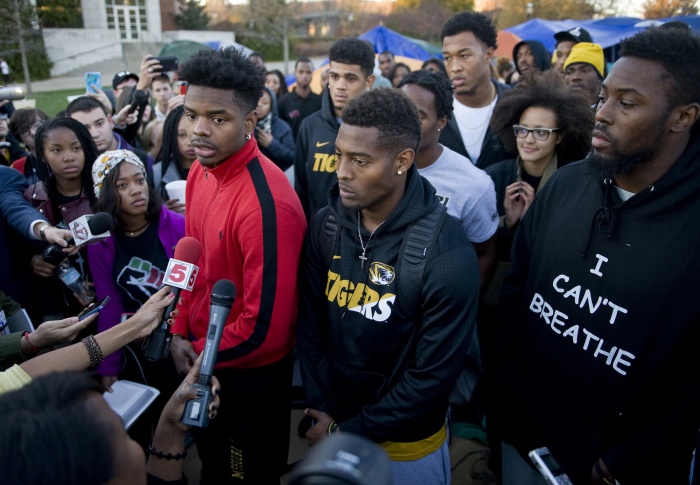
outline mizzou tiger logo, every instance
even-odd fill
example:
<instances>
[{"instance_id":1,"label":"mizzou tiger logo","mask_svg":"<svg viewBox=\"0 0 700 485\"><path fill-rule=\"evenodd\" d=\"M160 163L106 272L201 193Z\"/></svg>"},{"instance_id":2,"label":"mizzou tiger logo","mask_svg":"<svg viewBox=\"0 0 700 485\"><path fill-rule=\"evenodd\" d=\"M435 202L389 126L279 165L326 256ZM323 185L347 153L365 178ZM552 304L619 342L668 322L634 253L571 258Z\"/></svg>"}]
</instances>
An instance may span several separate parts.
<instances>
[{"instance_id":1,"label":"mizzou tiger logo","mask_svg":"<svg viewBox=\"0 0 700 485\"><path fill-rule=\"evenodd\" d=\"M394 268L388 265L382 263L374 262L370 265L369 271L370 279L372 283L379 285L386 286L391 284L395 277L395 272Z\"/></svg>"}]
</instances>

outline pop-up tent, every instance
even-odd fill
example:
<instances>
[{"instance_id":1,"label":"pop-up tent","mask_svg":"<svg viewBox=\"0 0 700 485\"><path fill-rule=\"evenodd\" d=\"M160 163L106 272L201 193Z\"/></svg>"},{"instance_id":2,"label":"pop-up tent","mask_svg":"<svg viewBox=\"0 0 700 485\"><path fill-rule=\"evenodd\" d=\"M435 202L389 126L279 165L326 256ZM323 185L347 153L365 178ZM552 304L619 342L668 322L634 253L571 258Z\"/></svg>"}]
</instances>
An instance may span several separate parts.
<instances>
[{"instance_id":1,"label":"pop-up tent","mask_svg":"<svg viewBox=\"0 0 700 485\"><path fill-rule=\"evenodd\" d=\"M549 21L536 18L521 24L504 29L522 39L541 41L548 50L553 51L555 44L554 33L580 26L588 30L594 41L602 46L606 53L606 59L610 62L614 62L617 58L617 50L621 40L631 36L653 25L658 25L673 20L677 20L687 23L695 32L700 32L700 16L680 16L652 21L646 21L631 17L613 17L596 20L573 20ZM512 51L503 55L512 56Z\"/></svg>"},{"instance_id":2,"label":"pop-up tent","mask_svg":"<svg viewBox=\"0 0 700 485\"><path fill-rule=\"evenodd\" d=\"M376 55L387 50L392 52L397 63L401 62L407 65L413 70L419 69L424 61L432 57L442 57L441 52L441 46L434 45L422 40L410 38L392 30L380 25L358 36L359 39L365 40L371 43L374 49ZM327 68L328 60L326 59L314 72L311 87L316 92L321 92L320 81L320 76L322 71ZM295 77L292 74L287 76L287 84L291 87L295 81Z\"/></svg>"}]
</instances>

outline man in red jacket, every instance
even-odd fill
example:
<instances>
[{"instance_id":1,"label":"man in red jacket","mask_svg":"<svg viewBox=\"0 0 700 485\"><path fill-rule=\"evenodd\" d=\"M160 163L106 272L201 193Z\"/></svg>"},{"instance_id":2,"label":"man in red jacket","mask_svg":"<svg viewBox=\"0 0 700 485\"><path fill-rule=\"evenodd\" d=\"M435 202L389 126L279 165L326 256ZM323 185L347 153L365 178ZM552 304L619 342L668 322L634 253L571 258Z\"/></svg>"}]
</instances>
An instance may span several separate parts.
<instances>
[{"instance_id":1,"label":"man in red jacket","mask_svg":"<svg viewBox=\"0 0 700 485\"><path fill-rule=\"evenodd\" d=\"M254 64L234 49L200 51L181 67L178 75L189 84L184 106L188 135L198 157L188 176L186 194L187 202L186 234L197 239L203 248L197 279L192 292L185 292L173 330L171 352L179 371L185 374L204 347L209 317L209 296L214 283L223 278L233 281L237 289L237 296L223 332L216 373L222 385L219 419L209 427L195 430L194 434L202 464L202 484L252 483L259 484L277 483L286 466L289 436L291 376L297 305L297 271L306 225L301 204L283 172L261 153L252 134L257 122L255 109L264 85L264 77Z\"/></svg>"}]
</instances>

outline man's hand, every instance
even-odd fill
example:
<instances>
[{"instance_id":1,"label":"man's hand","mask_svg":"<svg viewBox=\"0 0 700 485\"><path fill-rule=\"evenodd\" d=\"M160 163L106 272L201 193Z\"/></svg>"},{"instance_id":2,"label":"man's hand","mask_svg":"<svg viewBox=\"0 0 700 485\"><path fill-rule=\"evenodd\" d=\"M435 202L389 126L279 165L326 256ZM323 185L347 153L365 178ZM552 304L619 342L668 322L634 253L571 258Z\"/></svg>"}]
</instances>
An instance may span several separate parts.
<instances>
[{"instance_id":1,"label":"man's hand","mask_svg":"<svg viewBox=\"0 0 700 485\"><path fill-rule=\"evenodd\" d=\"M147 54L142 58L140 68L139 81L137 85L137 89L148 90L150 86L151 81L153 78L162 74L161 68L162 67L152 54Z\"/></svg>"},{"instance_id":2,"label":"man's hand","mask_svg":"<svg viewBox=\"0 0 700 485\"><path fill-rule=\"evenodd\" d=\"M130 103L121 110L113 117L113 121L116 127L122 127L133 124L138 121L138 109L131 113L127 114L131 107Z\"/></svg>"},{"instance_id":3,"label":"man's hand","mask_svg":"<svg viewBox=\"0 0 700 485\"><path fill-rule=\"evenodd\" d=\"M37 223L34 227L35 236L39 239L41 239L40 229L45 226L49 226L44 231L44 239L50 244L57 244L63 248L67 248L72 240L72 234L70 230L57 228L58 227L51 226L47 223Z\"/></svg>"},{"instance_id":4,"label":"man's hand","mask_svg":"<svg viewBox=\"0 0 700 485\"><path fill-rule=\"evenodd\" d=\"M107 96L102 89L92 83L90 86L97 93L87 93L87 96L97 100L104 106L105 112L111 114L114 110L111 102Z\"/></svg>"},{"instance_id":5,"label":"man's hand","mask_svg":"<svg viewBox=\"0 0 700 485\"><path fill-rule=\"evenodd\" d=\"M508 229L513 229L520 221L533 201L535 196L535 190L527 182L519 181L511 184L507 186L504 200L505 218L506 225Z\"/></svg>"},{"instance_id":6,"label":"man's hand","mask_svg":"<svg viewBox=\"0 0 700 485\"><path fill-rule=\"evenodd\" d=\"M162 412L159 426L165 424L175 427L182 431L188 430L190 426L183 424L181 420L187 401L197 398L197 389L191 387L198 381L200 373L203 354L199 354L182 383L174 393L164 407ZM217 378L214 376L211 377L211 388L213 399L207 411L211 420L215 417L220 404L219 391L221 386Z\"/></svg>"},{"instance_id":7,"label":"man's hand","mask_svg":"<svg viewBox=\"0 0 700 485\"><path fill-rule=\"evenodd\" d=\"M198 357L191 342L179 336L176 335L172 337L170 351L179 374L187 374L192 370L194 363Z\"/></svg>"},{"instance_id":8,"label":"man's hand","mask_svg":"<svg viewBox=\"0 0 700 485\"><path fill-rule=\"evenodd\" d=\"M329 425L333 422L333 418L331 416L324 412L309 408L308 408L303 412L317 422L306 432L306 434L310 446L314 446L328 436L328 431Z\"/></svg>"},{"instance_id":9,"label":"man's hand","mask_svg":"<svg viewBox=\"0 0 700 485\"><path fill-rule=\"evenodd\" d=\"M174 109L179 106L184 104L185 99L185 95L176 95L171 97L168 101L167 106L167 111L166 116Z\"/></svg>"},{"instance_id":10,"label":"man's hand","mask_svg":"<svg viewBox=\"0 0 700 485\"><path fill-rule=\"evenodd\" d=\"M184 215L185 213L185 204L179 202L179 199L168 199L165 203L166 208L170 210Z\"/></svg>"},{"instance_id":11,"label":"man's hand","mask_svg":"<svg viewBox=\"0 0 700 485\"><path fill-rule=\"evenodd\" d=\"M85 328L97 318L97 312L81 321L80 322L78 317L72 317L61 320L53 321L47 321L38 326L36 330L30 334L31 343L37 347L41 348L48 347L57 343L64 342L71 342L77 337L78 333Z\"/></svg>"},{"instance_id":12,"label":"man's hand","mask_svg":"<svg viewBox=\"0 0 700 485\"><path fill-rule=\"evenodd\" d=\"M35 275L46 278L51 277L54 273L56 266L44 261L42 255L38 254L32 256L30 263L33 271Z\"/></svg>"},{"instance_id":13,"label":"man's hand","mask_svg":"<svg viewBox=\"0 0 700 485\"><path fill-rule=\"evenodd\" d=\"M101 376L101 380L102 384L104 387L108 392L113 392L112 385L118 380L118 376Z\"/></svg>"}]
</instances>

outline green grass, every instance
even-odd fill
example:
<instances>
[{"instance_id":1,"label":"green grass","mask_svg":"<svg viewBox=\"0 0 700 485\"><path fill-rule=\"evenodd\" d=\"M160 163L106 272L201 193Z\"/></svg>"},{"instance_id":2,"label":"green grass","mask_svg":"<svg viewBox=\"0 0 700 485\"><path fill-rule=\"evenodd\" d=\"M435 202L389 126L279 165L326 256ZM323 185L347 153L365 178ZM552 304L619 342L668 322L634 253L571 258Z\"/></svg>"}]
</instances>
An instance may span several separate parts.
<instances>
[{"instance_id":1,"label":"green grass","mask_svg":"<svg viewBox=\"0 0 700 485\"><path fill-rule=\"evenodd\" d=\"M79 95L85 93L85 88L79 88L75 89L63 90L48 92L40 92L27 97L30 99L36 99L36 107L43 110L51 117L55 117L57 113L65 109L68 103L67 96Z\"/></svg>"}]
</instances>

